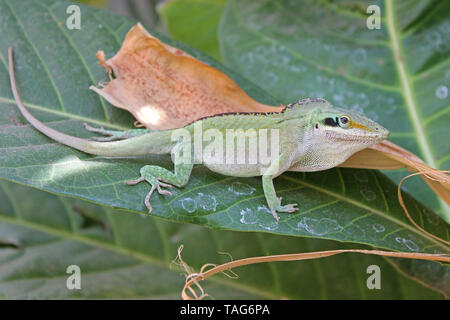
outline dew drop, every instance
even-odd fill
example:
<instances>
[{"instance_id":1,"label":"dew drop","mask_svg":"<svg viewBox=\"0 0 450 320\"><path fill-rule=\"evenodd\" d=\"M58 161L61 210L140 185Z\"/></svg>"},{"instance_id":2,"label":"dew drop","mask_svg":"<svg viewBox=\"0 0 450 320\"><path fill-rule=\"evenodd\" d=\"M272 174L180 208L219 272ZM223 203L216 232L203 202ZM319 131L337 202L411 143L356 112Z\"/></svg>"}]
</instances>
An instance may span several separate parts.
<instances>
[{"instance_id":1,"label":"dew drop","mask_svg":"<svg viewBox=\"0 0 450 320\"><path fill-rule=\"evenodd\" d=\"M375 232L380 233L378 232L383 232L385 231L385 227L383 225L379 224L375 223L377 224L373 224L372 227L375 231Z\"/></svg>"},{"instance_id":2,"label":"dew drop","mask_svg":"<svg viewBox=\"0 0 450 320\"><path fill-rule=\"evenodd\" d=\"M274 218L270 209L265 206L259 206L258 209L258 216L260 219L258 223L258 226L264 229L271 231L275 230L278 228L278 224L276 220Z\"/></svg>"},{"instance_id":3,"label":"dew drop","mask_svg":"<svg viewBox=\"0 0 450 320\"><path fill-rule=\"evenodd\" d=\"M239 196L242 195L249 195L253 194L256 189L246 184L239 182L234 182L227 190Z\"/></svg>"},{"instance_id":4,"label":"dew drop","mask_svg":"<svg viewBox=\"0 0 450 320\"><path fill-rule=\"evenodd\" d=\"M414 242L411 240L399 237L396 237L395 239L398 243L402 244L407 247L410 251L417 251L419 250L419 246Z\"/></svg>"},{"instance_id":5,"label":"dew drop","mask_svg":"<svg viewBox=\"0 0 450 320\"><path fill-rule=\"evenodd\" d=\"M367 58L367 53L365 49L363 48L358 48L351 54L350 58L354 65L359 66L364 66L366 62Z\"/></svg>"},{"instance_id":6,"label":"dew drop","mask_svg":"<svg viewBox=\"0 0 450 320\"><path fill-rule=\"evenodd\" d=\"M408 249L412 251L418 251L419 249L419 248L413 241L406 239L404 239L404 242L403 242Z\"/></svg>"},{"instance_id":7,"label":"dew drop","mask_svg":"<svg viewBox=\"0 0 450 320\"><path fill-rule=\"evenodd\" d=\"M198 193L197 200L198 200L198 204L202 209L210 211L216 211L217 203L215 196L210 195L206 195L202 193Z\"/></svg>"},{"instance_id":8,"label":"dew drop","mask_svg":"<svg viewBox=\"0 0 450 320\"><path fill-rule=\"evenodd\" d=\"M255 224L256 222L256 216L254 212L249 208L240 211L241 217L240 222L244 224Z\"/></svg>"},{"instance_id":9,"label":"dew drop","mask_svg":"<svg viewBox=\"0 0 450 320\"><path fill-rule=\"evenodd\" d=\"M335 220L327 218L316 219L314 218L303 217L296 227L300 230L303 229L312 234L317 236L321 236L332 232L342 230L342 226Z\"/></svg>"},{"instance_id":10,"label":"dew drop","mask_svg":"<svg viewBox=\"0 0 450 320\"><path fill-rule=\"evenodd\" d=\"M446 86L442 85L436 89L435 94L438 99L444 99L448 97L448 88Z\"/></svg>"},{"instance_id":11,"label":"dew drop","mask_svg":"<svg viewBox=\"0 0 450 320\"><path fill-rule=\"evenodd\" d=\"M183 207L187 212L191 213L195 212L197 208L197 204L195 200L191 198L186 198L181 201L182 208Z\"/></svg>"}]
</instances>

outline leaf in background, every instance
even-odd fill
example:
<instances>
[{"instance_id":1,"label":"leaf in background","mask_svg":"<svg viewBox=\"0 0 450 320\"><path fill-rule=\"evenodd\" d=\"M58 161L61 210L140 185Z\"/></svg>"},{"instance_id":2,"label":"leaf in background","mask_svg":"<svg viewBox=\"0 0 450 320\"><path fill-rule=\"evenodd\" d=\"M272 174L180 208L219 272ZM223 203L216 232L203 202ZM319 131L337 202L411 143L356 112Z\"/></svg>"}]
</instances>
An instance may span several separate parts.
<instances>
[{"instance_id":1,"label":"leaf in background","mask_svg":"<svg viewBox=\"0 0 450 320\"><path fill-rule=\"evenodd\" d=\"M217 27L227 0L169 0L161 3L158 7L158 11L166 25L170 34L174 39L182 41L195 48L204 52L220 61L223 60L221 58L217 33Z\"/></svg>"},{"instance_id":2,"label":"leaf in background","mask_svg":"<svg viewBox=\"0 0 450 320\"><path fill-rule=\"evenodd\" d=\"M75 1L86 5L95 6L100 8L105 6L109 1L110 0L75 0Z\"/></svg>"},{"instance_id":3,"label":"leaf in background","mask_svg":"<svg viewBox=\"0 0 450 320\"><path fill-rule=\"evenodd\" d=\"M144 24L153 28L159 31L161 28L160 18L156 11L156 7L159 0L109 0L107 8L114 13L123 16L129 17L137 20Z\"/></svg>"},{"instance_id":4,"label":"leaf in background","mask_svg":"<svg viewBox=\"0 0 450 320\"><path fill-rule=\"evenodd\" d=\"M228 252L236 259L256 255L286 252L322 250L351 247L331 241L286 237L257 233L243 233L213 230L187 224L175 224L141 215L127 214L81 201L58 196L3 181L0 185L0 242L9 245L0 245L0 296L9 299L68 299L72 298L97 299L131 298L136 299L179 299L184 280L180 270L169 267L178 246L184 244L183 258L197 270L206 262L225 263L230 257L217 252ZM348 254L314 261L264 264L235 269L240 279L232 279L222 276L215 277L202 284L207 293L218 299L440 299L441 295L404 276L397 270L398 266L389 264L381 257ZM439 264L417 261L408 271L414 276L423 277L429 275L424 283L439 291L448 278ZM369 290L366 285L368 275L366 271L369 265L379 265L382 273L382 290ZM68 265L78 265L81 270L81 290L68 290L66 286ZM397 262L406 262L399 258Z\"/></svg>"},{"instance_id":5,"label":"leaf in background","mask_svg":"<svg viewBox=\"0 0 450 320\"><path fill-rule=\"evenodd\" d=\"M428 252L449 252L447 248L415 229L407 220L397 200L396 186L378 171L338 169L308 174L300 173L287 173L275 180L276 189L286 202L298 202L300 211L296 214L280 214L280 223L276 224L266 205L259 177L244 179L224 176L211 172L204 167L196 166L186 188L174 190L173 198L156 195L152 198L153 215L174 221L195 223L215 228L249 231L259 231L287 235L321 238L367 244L386 249ZM105 78L104 70L95 62L95 52L102 47L107 52L116 52L125 33L135 22L90 7L82 7L82 31L66 30L63 25L67 3L53 0L28 3L3 0L0 4L2 35L0 42L0 61L5 62L4 55L9 45L15 48L18 86L26 105L37 118L60 131L79 137L89 137L89 133L82 128L81 121L107 126L114 120L113 128L126 128L134 121L124 112L106 103L87 87ZM171 168L170 156L154 156L126 159L94 157L61 145L50 140L28 125L24 125L11 94L6 64L0 63L0 177L48 191L82 198L134 212L146 212L143 200L149 189L148 185L126 186L122 181L137 178L140 167L150 164ZM424 228L448 240L448 224L406 194L405 201L414 219ZM271 96L237 75L190 48L161 37L165 43L176 46L224 71L254 98L264 103L275 104Z\"/></svg>"},{"instance_id":6,"label":"leaf in background","mask_svg":"<svg viewBox=\"0 0 450 320\"><path fill-rule=\"evenodd\" d=\"M284 103L303 97L322 97L343 108L361 111L391 131L390 140L418 155L433 168L448 169L450 165L450 145L444 137L448 136L450 69L450 1L359 1L357 6L351 1L338 4L326 1L275 1L229 0L219 30L219 39L224 59L228 65L268 91ZM437 211L446 221L450 222L450 208L441 201L417 178L407 184L407 189L420 200ZM369 30L366 26L366 7L377 3L381 8L382 18L381 29ZM404 171L386 173L396 181L406 175Z\"/></svg>"}]
</instances>

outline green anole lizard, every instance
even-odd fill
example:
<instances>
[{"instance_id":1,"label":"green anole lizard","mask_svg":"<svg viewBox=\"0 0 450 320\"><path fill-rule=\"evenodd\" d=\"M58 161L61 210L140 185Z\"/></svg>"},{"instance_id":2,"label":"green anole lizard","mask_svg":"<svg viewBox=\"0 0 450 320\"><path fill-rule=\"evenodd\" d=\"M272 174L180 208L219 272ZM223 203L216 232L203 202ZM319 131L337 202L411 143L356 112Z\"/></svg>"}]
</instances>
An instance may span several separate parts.
<instances>
[{"instance_id":1,"label":"green anole lizard","mask_svg":"<svg viewBox=\"0 0 450 320\"><path fill-rule=\"evenodd\" d=\"M85 127L89 130L109 136L109 141L93 141L70 136L53 129L36 119L25 107L17 91L13 67L12 50L9 50L9 67L12 90L18 106L23 116L39 131L58 142L89 154L113 157L122 157L152 154L171 154L174 165L174 172L158 166L146 165L140 169L140 177L124 183L131 185L146 181L150 184L151 188L144 201L148 211L152 211L150 197L155 190L164 195L171 195L170 191L163 188L186 186L189 179L194 163L202 163L211 170L226 175L240 177L262 176L262 183L265 197L269 208L274 218L278 221L278 212L293 212L297 210L296 204L281 205L281 198L277 197L272 180L284 172L289 170L306 172L325 170L339 165L356 152L380 142L388 137L389 131L380 125L357 112L333 107L330 103L322 99L303 99L286 106L281 112L268 113L224 114L200 119L182 128L169 130L155 131L141 129L119 132ZM200 157L192 151L195 147L195 139L181 140L172 138L182 136L187 133L194 137L195 127L201 125L203 132L212 129L224 136L232 129L235 136L233 141L247 138L248 129L277 131L276 147L278 151L270 156L270 162L263 162L258 159L256 163L227 163L216 158ZM237 148L237 154L249 154L251 143L245 143ZM265 154L270 154L274 144L262 144ZM192 152L190 161L180 161L187 152ZM206 149L209 145L202 142L201 148ZM226 141L220 145L225 149Z\"/></svg>"}]
</instances>

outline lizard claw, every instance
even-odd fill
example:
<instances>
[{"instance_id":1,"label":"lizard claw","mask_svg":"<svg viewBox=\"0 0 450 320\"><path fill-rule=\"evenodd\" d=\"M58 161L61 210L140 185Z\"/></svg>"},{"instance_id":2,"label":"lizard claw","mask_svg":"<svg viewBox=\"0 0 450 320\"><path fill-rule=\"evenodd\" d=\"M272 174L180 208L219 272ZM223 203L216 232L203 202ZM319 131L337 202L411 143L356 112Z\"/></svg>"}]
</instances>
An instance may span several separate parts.
<instances>
[{"instance_id":1,"label":"lizard claw","mask_svg":"<svg viewBox=\"0 0 450 320\"><path fill-rule=\"evenodd\" d=\"M148 213L151 213L153 209L150 203L150 198L155 188L153 186L152 188L148 194L147 194L145 198L144 203L148 210Z\"/></svg>"},{"instance_id":2,"label":"lizard claw","mask_svg":"<svg viewBox=\"0 0 450 320\"><path fill-rule=\"evenodd\" d=\"M277 197L278 206L281 206L282 197Z\"/></svg>"},{"instance_id":3,"label":"lizard claw","mask_svg":"<svg viewBox=\"0 0 450 320\"><path fill-rule=\"evenodd\" d=\"M167 190L162 189L159 185L157 188L159 194L164 195L168 195L172 196L172 192L171 192Z\"/></svg>"},{"instance_id":4,"label":"lizard claw","mask_svg":"<svg viewBox=\"0 0 450 320\"><path fill-rule=\"evenodd\" d=\"M162 181L158 180L159 181L159 185L166 188L173 188L173 186L169 184L161 182Z\"/></svg>"},{"instance_id":5,"label":"lizard claw","mask_svg":"<svg viewBox=\"0 0 450 320\"><path fill-rule=\"evenodd\" d=\"M172 194L170 191L162 189L161 186L167 184L162 184L158 182L158 184L152 185L152 187L149 193L147 194L145 198L144 203L148 210L148 213L151 213L153 209L150 203L150 199L155 189L157 190L159 194L164 195L168 195L172 196ZM131 182L136 182L134 181L133 181Z\"/></svg>"},{"instance_id":6,"label":"lizard claw","mask_svg":"<svg viewBox=\"0 0 450 320\"><path fill-rule=\"evenodd\" d=\"M278 205L276 208L277 209L272 209L271 212L274 218L277 222L278 224L279 220L279 215L278 217L277 212L284 212L291 213L296 211L300 209L296 208L297 204L296 203L284 205L285 206L281 205L282 197L277 197L277 201Z\"/></svg>"},{"instance_id":7,"label":"lizard claw","mask_svg":"<svg viewBox=\"0 0 450 320\"><path fill-rule=\"evenodd\" d=\"M128 185L135 185L145 180L144 178L140 177L140 178L132 180L128 180L122 182L125 184Z\"/></svg>"},{"instance_id":8,"label":"lizard claw","mask_svg":"<svg viewBox=\"0 0 450 320\"><path fill-rule=\"evenodd\" d=\"M168 195L172 196L172 192L171 192L167 190L162 189L161 187L168 188L173 188L173 186L169 184L161 182L159 178L156 180L158 180L157 189L159 194L164 195Z\"/></svg>"},{"instance_id":9,"label":"lizard claw","mask_svg":"<svg viewBox=\"0 0 450 320\"><path fill-rule=\"evenodd\" d=\"M271 211L273 217L276 221L278 224L279 220L279 216L278 216L276 211L274 210Z\"/></svg>"}]
</instances>

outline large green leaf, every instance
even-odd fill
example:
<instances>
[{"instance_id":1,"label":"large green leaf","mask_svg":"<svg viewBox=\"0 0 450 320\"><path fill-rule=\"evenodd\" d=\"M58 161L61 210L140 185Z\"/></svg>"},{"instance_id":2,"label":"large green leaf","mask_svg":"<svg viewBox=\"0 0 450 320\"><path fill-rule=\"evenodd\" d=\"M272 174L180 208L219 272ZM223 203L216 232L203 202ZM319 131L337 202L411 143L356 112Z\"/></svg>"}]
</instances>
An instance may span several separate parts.
<instances>
[{"instance_id":1,"label":"large green leaf","mask_svg":"<svg viewBox=\"0 0 450 320\"><path fill-rule=\"evenodd\" d=\"M6 298L38 299L97 298L145 298L158 299L179 298L185 280L180 270L171 265L180 244L184 244L183 259L198 270L205 262L221 263L229 261L230 257L219 252L229 252L234 259L257 255L302 251L321 250L350 247L330 241L277 236L258 233L240 233L228 231L218 231L191 225L170 223L143 215L127 214L81 201L52 195L15 184L3 182L0 186L0 296ZM217 299L319 299L323 298L384 299L430 299L443 298L439 294L404 276L403 272L410 272L410 276L431 275L432 281L425 279L428 286L440 291L447 276L439 271L439 264L416 261L412 266L414 270L397 271L398 265L387 263L382 257L349 254L315 261L264 264L235 269L240 279L216 276L202 284L207 293ZM69 265L78 265L81 270L81 290L68 290L66 286L67 275L66 270ZM367 269L371 265L379 265L381 272L381 290L369 290L366 285Z\"/></svg>"},{"instance_id":2,"label":"large green leaf","mask_svg":"<svg viewBox=\"0 0 450 320\"><path fill-rule=\"evenodd\" d=\"M50 0L29 2L1 0L0 5L0 23L2 34L0 41L0 72L0 177L55 193L70 195L130 211L142 213L146 212L143 200L149 189L149 185L125 186L122 181L138 177L139 167L148 163L171 168L171 163L168 156L152 156L128 159L114 159L91 156L56 143L26 124L17 109L9 88L5 54L8 46L14 46L19 89L27 106L38 118L57 129L78 137L88 137L89 133L82 128L81 121L118 128L127 128L133 123L132 118L122 110L112 107L88 89L89 85L105 79L104 69L95 62L95 52L101 48L110 55L116 52L124 35L134 22L93 8L82 7L82 30L68 30L64 26L67 2ZM187 187L175 190L172 198L156 195L152 197L153 215L174 221L187 222L218 228L246 231L259 231L287 235L321 238L366 244L386 249L431 252L448 252L448 248L415 229L407 220L398 203L395 185L381 173L375 171L340 169L308 174L294 173L284 174L275 181L276 188L286 203L295 202L299 204L299 214L280 214L280 223L276 224L266 206L259 178L238 179L213 173L201 166L196 166ZM446 222L406 194L405 199L413 218L427 229L444 238L449 238ZM268 103L277 103L271 96L246 80L196 51L162 37L164 41L187 50L191 54L225 71L256 99Z\"/></svg>"},{"instance_id":3,"label":"large green leaf","mask_svg":"<svg viewBox=\"0 0 450 320\"><path fill-rule=\"evenodd\" d=\"M450 145L447 138L450 110L448 90L450 85L450 2L445 0L429 1L418 0L400 1L332 1L248 0L229 0L219 30L219 36L223 57L228 65L265 89L285 104L302 97L322 97L341 107L362 111L391 131L390 140L419 155L432 167L440 169L450 169ZM450 223L450 209L418 178L407 183L407 190ZM368 16L365 12L368 5L378 5L381 9L381 29L367 29L366 22ZM403 171L386 173L396 181L407 174Z\"/></svg>"}]
</instances>

